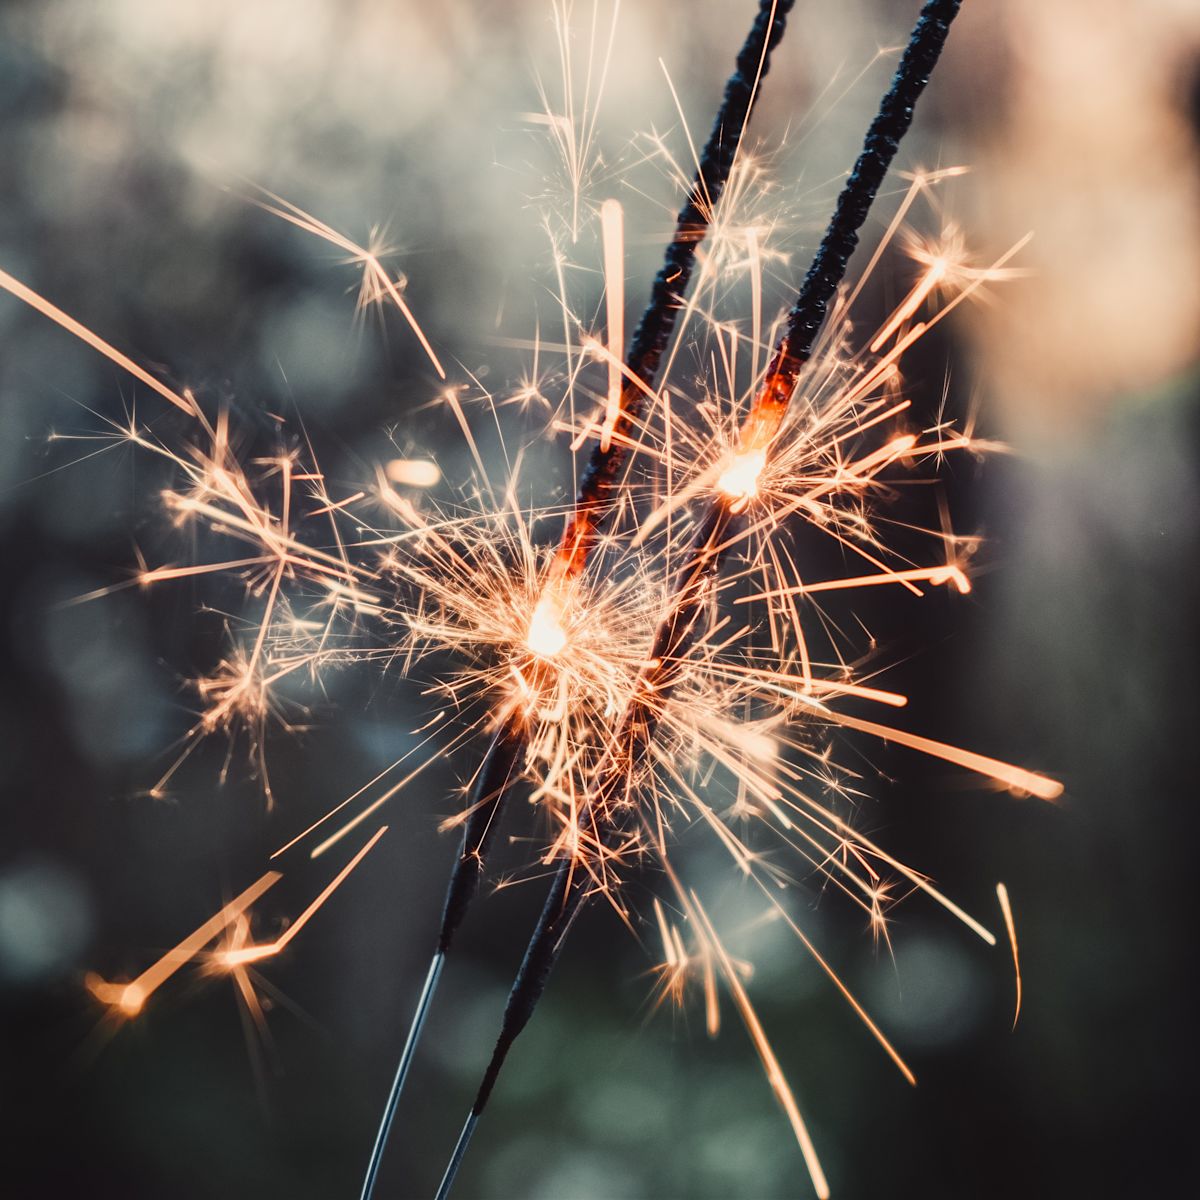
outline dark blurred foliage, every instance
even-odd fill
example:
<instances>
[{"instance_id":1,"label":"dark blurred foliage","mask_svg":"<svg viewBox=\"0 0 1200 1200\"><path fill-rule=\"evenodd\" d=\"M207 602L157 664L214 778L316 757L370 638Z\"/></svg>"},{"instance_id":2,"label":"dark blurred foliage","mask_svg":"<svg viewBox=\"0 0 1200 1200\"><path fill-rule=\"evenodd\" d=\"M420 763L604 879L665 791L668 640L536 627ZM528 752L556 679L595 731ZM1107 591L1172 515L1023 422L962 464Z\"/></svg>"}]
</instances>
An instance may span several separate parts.
<instances>
[{"instance_id":1,"label":"dark blurred foliage","mask_svg":"<svg viewBox=\"0 0 1200 1200\"><path fill-rule=\"evenodd\" d=\"M959 529L988 536L972 596L856 604L893 666L888 684L913 696L905 726L1062 776L1068 795L1056 806L984 792L909 753L844 739L838 752L867 776L862 822L998 929L993 883L1005 879L1016 905L1027 1000L1015 1034L1007 950L989 951L917 899L898 910L892 956L814 886L807 926L911 1058L921 1085L909 1090L799 949L773 928L747 939L757 1003L812 1126L837 1196L1060 1196L1172 1195L1195 1161L1186 1121L1192 1042L1190 971L1195 802L1198 403L1190 293L1176 300L1183 330L1161 342L1134 337L1144 287L1113 299L1128 316L1129 345L1100 329L1117 360L1162 345L1141 386L1072 395L1042 348L982 325L939 337L915 364L917 418L936 414L949 361L951 414L983 396L981 426L1015 442L1017 456L949 465L943 480ZM160 561L174 546L152 499L165 479L127 449L82 460L90 444L47 441L136 411L165 431L177 417L59 329L0 294L0 522L4 543L0 621L0 1111L6 1196L353 1197L436 926L452 842L435 831L482 747L433 769L392 808L392 832L288 953L264 968L275 1002L266 1040L248 1027L228 984L185 971L111 1039L81 981L85 970L131 976L260 872L266 853L411 746L423 699L405 679L334 672L306 733L270 744L277 810L268 812L240 757L222 786L223 746L198 752L164 801L144 797L190 720L185 677L212 668L225 624L188 585L66 602L126 578L137 548ZM0 264L206 403L229 402L250 448L274 444L277 412L308 431L330 478L349 485L394 444L434 450L449 475L469 470L458 432L430 401L437 382L401 324L351 326L353 276L331 251L244 202L248 176L356 235L386 220L421 319L456 367L511 379L520 362L487 342L504 308L530 302L529 263L546 264L534 210L538 157L507 115L538 107L531 71L554 72L540 4L181 4L57 2L0 6ZM480 1128L456 1195L494 1198L785 1197L809 1195L804 1168L732 1012L712 1043L697 1012L650 1015L647 954L600 905L584 918ZM463 932L397 1124L383 1195L431 1195L489 1049L507 985L541 900L536 881L485 897ZM965 23L922 112L908 161L979 160L969 204L987 241L1035 226L1069 176L1046 175L1041 191L1004 193L1035 149L1012 137L1040 49L1018 7ZM626 6L604 125L616 145L653 123L683 147L655 56L667 59L693 130L703 130L750 4ZM778 134L846 61L835 94L909 21L908 6L799 5L755 125ZM887 71L878 62L781 159L805 179L793 264L801 263ZM631 299L648 278L674 197L661 177L640 214L632 197ZM1105 246L1143 248L1146 212L1109 203ZM1197 276L1194 229L1157 242L1169 278ZM1059 281L1053 264L998 302L1036 315ZM1118 285L1084 257L1070 266L1081 307ZM1175 39L1176 121L1193 122L1185 39ZM326 876L285 878L271 902L294 913ZM752 907L732 877L720 906L733 918ZM1012 395L1039 380L1040 425ZM1078 144L1048 145L1046 162L1081 162ZM1192 195L1195 142L1177 180ZM1121 22L1103 5L1091 40ZM1154 22L1167 29L1174 6L1153 4ZM1058 340L1065 363L1093 353ZM1072 101L1046 88L1062 120ZM519 841L500 869L524 862ZM654 879L632 884L647 905Z\"/></svg>"}]
</instances>

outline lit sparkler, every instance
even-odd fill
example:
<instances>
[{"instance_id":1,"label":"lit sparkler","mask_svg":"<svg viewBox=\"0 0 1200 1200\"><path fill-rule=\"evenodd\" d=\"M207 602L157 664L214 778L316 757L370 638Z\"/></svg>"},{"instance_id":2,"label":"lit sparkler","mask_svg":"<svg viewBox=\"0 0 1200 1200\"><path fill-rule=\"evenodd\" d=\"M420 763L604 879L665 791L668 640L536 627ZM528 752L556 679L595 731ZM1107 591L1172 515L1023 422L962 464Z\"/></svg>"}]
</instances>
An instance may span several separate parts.
<instances>
[{"instance_id":1,"label":"lit sparkler","mask_svg":"<svg viewBox=\"0 0 1200 1200\"><path fill-rule=\"evenodd\" d=\"M640 836L654 837L652 820L630 793L653 749L657 730L686 669L694 645L705 640L700 627L725 555L742 541L735 520L758 490L758 483L825 320L828 306L842 281L859 232L940 53L959 5L957 0L931 0L926 5L820 245L745 419L741 423L732 460L719 475L716 491L697 518L695 532L644 663L583 805L573 807L574 822L549 894L509 996L497 1044L438 1190L438 1200L446 1198L509 1052L533 1013L581 906L594 892L609 890L605 857L617 859L639 845ZM762 1027L707 918L702 920L772 1086L791 1123L818 1196L828 1197L829 1189L812 1141ZM882 466L912 447L906 438L869 457ZM931 292L945 274L939 259L929 268Z\"/></svg>"},{"instance_id":2,"label":"lit sparkler","mask_svg":"<svg viewBox=\"0 0 1200 1200\"><path fill-rule=\"evenodd\" d=\"M697 249L714 220L721 195L733 169L759 86L770 65L770 54L783 35L792 0L761 0L756 18L739 55L703 154L697 158L696 172L626 361L623 357L622 315L623 301L620 206L610 200L602 206L609 341L607 394L601 434L583 474L574 509L567 523L557 555L540 590L527 626L526 647L544 658L554 658L568 646L563 621L572 581L581 577L613 507L612 496L648 401L655 402L654 384L694 268ZM522 750L522 732L515 712L494 738L476 780L468 807L459 859L450 880L438 942L402 1053L363 1184L363 1200L370 1200L394 1115L448 950L472 900ZM579 757L564 744L553 760L570 762L578 777ZM578 806L573 786L567 792L571 809ZM605 703L604 716L611 717L612 703Z\"/></svg>"},{"instance_id":3,"label":"lit sparkler","mask_svg":"<svg viewBox=\"0 0 1200 1200\"><path fill-rule=\"evenodd\" d=\"M576 449L594 443L573 504L562 510L522 504L519 467L493 488L473 439L459 384L448 384L441 398L466 436L479 472L474 488L449 505L423 493L442 483L439 464L416 456L392 459L359 491L333 497L308 446L242 462L226 412L210 419L190 393L173 390L45 298L0 270L0 286L114 362L187 416L195 436L179 450L132 419L102 436L167 460L179 480L160 499L175 525L202 525L234 549L212 562L143 565L131 582L150 587L214 576L237 580L247 599L244 625L216 669L194 683L202 711L153 793L160 794L204 736L244 730L268 800L267 723L285 718L279 683L339 664L374 660L428 673L434 713L414 750L275 852L277 866L304 847L312 861L335 849L432 763L486 733L491 739L459 813L443 824L462 833L437 942L372 1154L362 1194L370 1197L402 1087L451 944L479 886L507 797L523 786L549 830L538 863L555 869L549 895L506 1007L500 1038L438 1193L446 1196L511 1046L532 1015L575 918L587 900L600 895L630 924L622 877L647 862L668 882L674 905L653 902L663 953L657 995L682 1003L693 979L700 982L709 1032L720 1028L720 983L729 993L797 1139L819 1196L829 1192L815 1148L746 986L745 967L727 949L697 890L676 867L672 831L680 822L704 824L829 978L908 1081L914 1072L780 902L777 885L794 882L790 870L759 851L747 827L764 831L862 911L881 938L899 886L922 892L990 944L996 937L926 877L853 828L841 810L848 788L828 756L827 731L843 727L943 759L1016 792L1053 800L1063 788L1043 775L836 707L845 697L898 710L907 702L848 663L817 606L824 594L871 587L970 589L966 558L944 517L934 562L910 562L889 548L872 517L900 473L950 452L989 448L946 422L916 433L908 428L901 361L929 330L984 285L1009 275L1012 252L986 268L971 265L956 227L919 241L903 225L915 201L953 171L915 175L880 246L851 292L842 283L861 228L959 8L958 0L929 0L792 309L764 331L760 274L766 254L759 223L729 218L751 189L737 185L743 131L792 4L762 0L635 335L623 350L622 208L611 197L598 206L607 301L603 337L571 316L563 289L567 397L548 420ZM252 911L282 873L271 869L130 982L88 977L88 987L115 1018L130 1019L186 963L230 976L257 1022L253 968L281 953L377 844L387 827L380 824L277 938L253 940ZM261 207L342 249L363 274L360 304L394 305L442 379L446 372L378 244L365 249L290 203L266 192ZM853 303L888 242L902 236L919 273L893 313L865 340L849 320ZM545 120L570 169L572 240L588 217L584 194L595 114L585 106ZM808 579L787 534L797 522L831 539L860 565L840 579ZM750 273L750 335L711 311L720 275ZM711 367L702 386L671 376L686 335L703 341ZM1006 889L997 889L1018 979L1017 938ZM723 787L734 799L724 812L713 795Z\"/></svg>"}]
</instances>

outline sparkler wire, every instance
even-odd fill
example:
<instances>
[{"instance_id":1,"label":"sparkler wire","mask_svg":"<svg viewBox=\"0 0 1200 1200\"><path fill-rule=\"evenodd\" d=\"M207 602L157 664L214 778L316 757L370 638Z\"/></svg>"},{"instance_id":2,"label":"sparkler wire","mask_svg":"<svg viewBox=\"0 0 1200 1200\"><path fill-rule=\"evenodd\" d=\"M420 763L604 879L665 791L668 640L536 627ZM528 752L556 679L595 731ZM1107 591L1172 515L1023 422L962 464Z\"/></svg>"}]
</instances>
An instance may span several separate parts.
<instances>
[{"instance_id":1,"label":"sparkler wire","mask_svg":"<svg viewBox=\"0 0 1200 1200\"><path fill-rule=\"evenodd\" d=\"M414 1050L435 992L445 961L445 952L439 948L432 958L419 1000L413 1022L410 1028L379 1128L362 1188L362 1196L368 1200L373 1193L381 1164L383 1151L387 1141L398 1103L413 1058Z\"/></svg>"},{"instance_id":2,"label":"sparkler wire","mask_svg":"<svg viewBox=\"0 0 1200 1200\"><path fill-rule=\"evenodd\" d=\"M645 308L629 346L613 437L596 442L580 480L573 512L565 530L555 568L566 578L580 575L611 508L611 498L634 440L629 436L654 386L662 357L671 338L694 269L697 250L706 235L731 172L762 81L769 69L771 54L782 38L794 0L760 0L755 20L737 56L717 114ZM364 1180L361 1200L371 1200L389 1130L433 997L445 958L478 888L485 862L523 749L523 733L518 713L506 718L490 744L470 791L460 851L451 872L436 950L405 1044Z\"/></svg>"},{"instance_id":3,"label":"sparkler wire","mask_svg":"<svg viewBox=\"0 0 1200 1200\"><path fill-rule=\"evenodd\" d=\"M866 135L861 152L835 206L835 210L787 320L762 389L743 428L743 437L770 448L825 317L828 305L842 281L861 228L901 141L911 125L914 108L940 55L962 0L927 0L892 82ZM657 634L651 655L623 719L621 737L579 824L591 818L599 832L601 848L619 832L618 807L607 802L619 796L628 766L622 744L634 751L652 739L659 717L674 688L692 643L706 588L735 539L727 536L732 517L731 498L716 494L700 521L689 561L680 574L673 603ZM571 925L592 891L592 876L568 855L561 863L510 993L497 1043L437 1194L437 1200L446 1200L480 1116L487 1104L508 1053L533 1012L564 945Z\"/></svg>"}]
</instances>

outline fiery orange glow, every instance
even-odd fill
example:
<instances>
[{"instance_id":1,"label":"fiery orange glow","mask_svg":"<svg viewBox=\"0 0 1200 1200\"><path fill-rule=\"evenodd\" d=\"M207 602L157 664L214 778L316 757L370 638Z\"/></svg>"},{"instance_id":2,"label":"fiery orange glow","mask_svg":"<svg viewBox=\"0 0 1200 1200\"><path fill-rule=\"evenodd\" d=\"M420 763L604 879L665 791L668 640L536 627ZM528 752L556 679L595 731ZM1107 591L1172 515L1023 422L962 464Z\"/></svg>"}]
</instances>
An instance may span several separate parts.
<instances>
[{"instance_id":1,"label":"fiery orange glow","mask_svg":"<svg viewBox=\"0 0 1200 1200\"><path fill-rule=\"evenodd\" d=\"M535 654L543 658L553 658L561 652L567 644L568 640L567 634L562 625L561 613L551 596L543 595L538 601L530 618L526 641L528 648Z\"/></svg>"},{"instance_id":2,"label":"fiery orange glow","mask_svg":"<svg viewBox=\"0 0 1200 1200\"><path fill-rule=\"evenodd\" d=\"M765 447L746 451L734 456L728 467L721 474L717 482L718 488L734 501L742 502L734 508L744 507L745 502L758 494L758 482L759 476L766 465L767 453Z\"/></svg>"},{"instance_id":3,"label":"fiery orange glow","mask_svg":"<svg viewBox=\"0 0 1200 1200\"><path fill-rule=\"evenodd\" d=\"M1012 250L989 267L971 266L960 230L944 220L928 239L909 231L915 203L956 171L915 174L883 240L908 248L903 298L871 334L856 327L855 301L885 251L881 245L853 289L844 289L795 390L764 359L774 337L764 308L769 266L786 260L765 203L768 160L742 155L713 218L713 234L654 389L624 363L624 214L619 202L582 203L594 163L591 124L602 81L582 106L541 114L563 163L562 228L547 218L560 331L552 342L533 329L534 364L522 391L543 423L528 439L561 433L573 451L618 446L630 452L612 506L527 504L519 452L494 479L473 415L500 428L500 402L474 378L450 379L377 239L365 248L282 198L264 192L256 204L343 251L362 274L359 305L392 304L439 376L432 403L461 434L475 474L456 486L432 457L391 458L356 486L332 494L310 445L296 439L269 456L244 459L227 411L210 415L3 270L0 286L107 358L190 418L180 437L131 422L102 435L168 463L175 482L157 497L165 521L206 549L193 560L141 564L129 583L156 588L186 580L239 593L221 659L191 685L199 712L151 794L160 795L205 737L245 738L266 799L272 801L266 744L293 721L284 686L357 664L396 666L422 681L432 710L412 750L282 845L273 860L303 849L309 864L364 825L371 836L275 940L252 942L250 908L282 875L271 870L128 984L88 976L91 993L128 1019L182 966L226 933L207 959L258 1012L248 971L283 952L381 839L380 811L432 764L511 723L523 737L516 771L541 824L529 871L564 859L632 926L623 878L641 864L669 880L674 915L652 902L663 961L655 967L657 1001L685 1005L696 982L710 1035L720 1028L720 984L731 997L823 1198L830 1189L800 1111L748 993L752 968L727 949L693 882L673 865L677 829L694 826L710 833L734 871L753 884L770 919L781 919L909 1083L914 1073L784 902L807 878L859 909L875 938L887 940L891 908L909 891L935 903L990 945L996 937L923 874L854 828L858 780L833 753L841 729L892 742L985 777L1014 793L1054 801L1064 788L1048 776L844 711L843 704L903 708L908 698L887 686L872 638L865 648L820 606L831 596L893 586L915 601L939 586L966 595L977 540L957 537L944 510L908 531L920 548L896 548L885 506L896 493L949 453L981 454L996 447L939 416L920 427L905 376L905 355L976 290L1010 276ZM717 552L733 564L688 595L699 628L660 695L653 682L665 656L655 631L670 626L707 503L726 518ZM570 289L568 248L594 218L605 293L605 337ZM798 529L849 561L842 577L810 579ZM655 716L655 733L629 753L617 733L637 704ZM1002 883L997 889L1017 972L1017 1013L1022 991L1012 912ZM598 796L595 780L619 763L623 786ZM621 406L631 393L646 402L634 421ZM447 816L441 828L459 829L469 813ZM669 174L688 175L663 152Z\"/></svg>"},{"instance_id":4,"label":"fiery orange glow","mask_svg":"<svg viewBox=\"0 0 1200 1200\"><path fill-rule=\"evenodd\" d=\"M283 876L277 871L268 871L134 979L125 983L111 983L92 973L86 979L86 986L100 1002L109 1006L117 1014L126 1018L136 1016L154 992L183 966L192 961L203 948L236 920Z\"/></svg>"}]
</instances>

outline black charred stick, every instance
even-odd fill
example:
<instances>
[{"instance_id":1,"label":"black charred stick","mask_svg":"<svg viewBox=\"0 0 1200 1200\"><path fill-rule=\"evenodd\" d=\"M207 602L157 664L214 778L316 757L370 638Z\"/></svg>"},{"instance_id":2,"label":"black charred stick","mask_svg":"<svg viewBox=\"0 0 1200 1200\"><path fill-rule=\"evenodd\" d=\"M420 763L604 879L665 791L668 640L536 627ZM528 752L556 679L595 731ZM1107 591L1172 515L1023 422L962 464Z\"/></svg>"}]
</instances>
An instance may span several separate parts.
<instances>
[{"instance_id":1,"label":"black charred stick","mask_svg":"<svg viewBox=\"0 0 1200 1200\"><path fill-rule=\"evenodd\" d=\"M930 0L924 6L892 82L865 137L863 147L837 201L833 215L787 319L786 330L777 348L775 363L786 367L793 385L801 367L808 360L834 294L844 278L848 262L859 241L859 234L900 143L911 126L916 102L926 86L943 49L951 25L961 5L961 0Z\"/></svg>"},{"instance_id":2,"label":"black charred stick","mask_svg":"<svg viewBox=\"0 0 1200 1200\"><path fill-rule=\"evenodd\" d=\"M371 1200L393 1119L441 973L449 947L479 886L485 860L495 835L502 799L509 789L522 745L516 726L505 721L494 737L471 787L474 806L466 819L458 858L449 881L437 946L432 958L383 1113L361 1192L362 1200Z\"/></svg>"},{"instance_id":3,"label":"black charred stick","mask_svg":"<svg viewBox=\"0 0 1200 1200\"><path fill-rule=\"evenodd\" d=\"M758 14L740 51L687 198L678 215L675 231L651 290L651 296L631 342L626 361L630 371L652 389L693 272L697 247L703 240L736 158L736 153L760 83L769 69L771 53L781 40L794 0L760 0ZM468 800L470 814L465 825L462 850L451 877L438 949L445 953L476 891L490 837L501 817L507 788L492 788L491 781L501 776L512 779L512 765L522 746L519 717L513 715L492 742ZM597 441L581 478L573 515L563 536L563 551L570 559L572 574L581 570L609 511L612 491L629 452L625 438L614 437L606 450ZM627 436L646 402L644 392L626 379L623 386L616 432Z\"/></svg>"},{"instance_id":4,"label":"black charred stick","mask_svg":"<svg viewBox=\"0 0 1200 1200\"><path fill-rule=\"evenodd\" d=\"M901 140L911 125L915 105L939 57L962 0L930 0L925 4L889 89L872 124L792 309L768 370L761 399L763 406L786 406L812 350L832 298L842 282L862 226ZM734 540L727 535L732 516L730 497L714 496L700 522L688 566L681 572L674 605L660 628L640 686L626 713L620 742L631 752L648 745L693 644L706 590ZM512 989L497 1043L435 1199L447 1198L476 1125L487 1104L509 1050L532 1015L565 942L566 935L592 889L590 873L568 859L560 865ZM579 820L582 826L594 813L602 851L620 831L619 806L612 803L626 783L627 760L624 753L604 775Z\"/></svg>"},{"instance_id":5,"label":"black charred stick","mask_svg":"<svg viewBox=\"0 0 1200 1200\"><path fill-rule=\"evenodd\" d=\"M502 803L519 771L517 760L523 748L519 725L507 719L493 737L471 788L471 808L465 821L459 855L448 884L437 947L438 954L446 954L471 902L477 893L485 862L497 831Z\"/></svg>"},{"instance_id":6,"label":"black charred stick","mask_svg":"<svg viewBox=\"0 0 1200 1200\"><path fill-rule=\"evenodd\" d=\"M706 235L735 162L741 138L763 79L769 70L771 54L781 40L794 0L760 0L758 13L738 56L685 203L678 213L674 234L664 253L664 262L652 285L650 298L629 346L626 361L629 371L653 393L660 362L670 341L694 269L697 249ZM581 564L589 554L612 506L612 495L626 461L631 437L647 400L646 392L626 377L622 384L614 435L605 449L598 440L581 477L574 512L563 538L564 551Z\"/></svg>"},{"instance_id":7,"label":"black charred stick","mask_svg":"<svg viewBox=\"0 0 1200 1200\"><path fill-rule=\"evenodd\" d=\"M697 247L704 238L733 167L741 138L753 107L759 85L769 69L771 53L781 40L794 0L759 0L757 16L739 53L691 187L625 360L631 372L652 391L694 268ZM452 869L438 942L389 1097L363 1184L362 1200L371 1200L394 1113L448 950L476 892L491 841L498 826L523 746L523 733L517 716L510 717L490 745L468 800L469 809L460 855ZM628 455L625 439L643 410L643 391L628 381L623 384L615 434L605 449L597 441L581 478L574 511L561 545L573 574L582 570L611 508L612 493Z\"/></svg>"}]
</instances>

